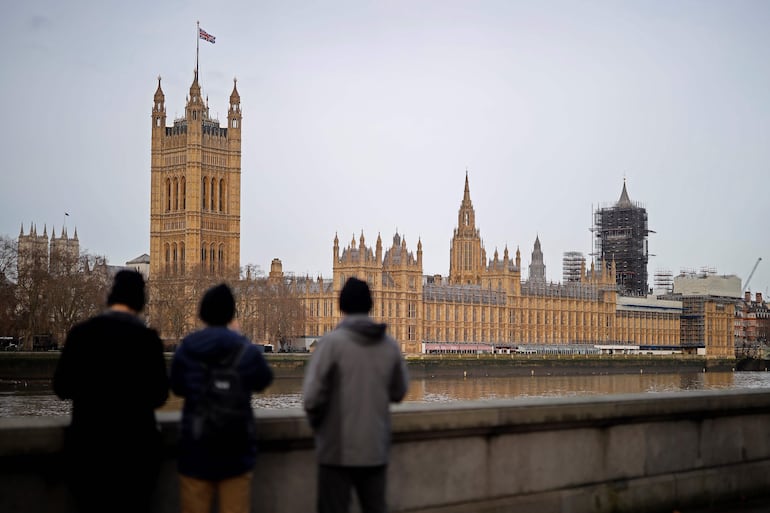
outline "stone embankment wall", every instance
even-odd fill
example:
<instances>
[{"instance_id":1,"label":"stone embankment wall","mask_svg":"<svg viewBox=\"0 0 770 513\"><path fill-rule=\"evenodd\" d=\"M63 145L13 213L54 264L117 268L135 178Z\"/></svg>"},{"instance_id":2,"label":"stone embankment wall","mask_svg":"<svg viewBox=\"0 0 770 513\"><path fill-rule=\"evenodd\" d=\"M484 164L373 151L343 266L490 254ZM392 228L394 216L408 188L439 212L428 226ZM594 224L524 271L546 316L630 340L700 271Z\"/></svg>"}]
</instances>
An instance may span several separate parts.
<instances>
[{"instance_id":1,"label":"stone embankment wall","mask_svg":"<svg viewBox=\"0 0 770 513\"><path fill-rule=\"evenodd\" d=\"M769 363L759 360L751 362L731 359L708 359L701 356L594 355L587 356L531 355L502 355L429 355L409 356L407 360L411 376L418 377L471 374L480 374L501 376L542 374L565 375L628 373L662 373L749 370L767 370ZM24 353L19 352L0 353L0 382L17 380L51 381L59 355L57 352ZM287 354L277 353L265 355L278 377L302 377L310 354ZM173 354L167 353L169 364Z\"/></svg>"},{"instance_id":2,"label":"stone embankment wall","mask_svg":"<svg viewBox=\"0 0 770 513\"><path fill-rule=\"evenodd\" d=\"M433 405L403 404L394 408L392 460L389 469L389 511L417 513L587 512L598 513L681 511L697 505L729 503L743 497L761 497L770 493L766 480L770 470L770 394L762 390L747 390L527 399ZM60 513L69 510L59 452L67 417L0 418L0 511ZM315 468L312 435L300 410L257 411L261 448L254 480L254 510L278 513L304 513L315 510ZM166 458L154 509L156 513L177 512L179 507L174 455L179 413L158 414L166 445Z\"/></svg>"}]
</instances>

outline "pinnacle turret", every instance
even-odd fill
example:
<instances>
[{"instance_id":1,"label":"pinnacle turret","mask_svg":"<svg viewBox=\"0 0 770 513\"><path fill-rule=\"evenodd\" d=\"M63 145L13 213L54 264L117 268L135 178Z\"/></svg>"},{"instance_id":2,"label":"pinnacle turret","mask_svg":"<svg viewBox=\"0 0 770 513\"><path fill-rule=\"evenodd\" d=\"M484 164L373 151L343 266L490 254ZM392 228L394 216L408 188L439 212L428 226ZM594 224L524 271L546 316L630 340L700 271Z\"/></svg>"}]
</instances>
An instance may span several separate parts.
<instances>
[{"instance_id":1,"label":"pinnacle turret","mask_svg":"<svg viewBox=\"0 0 770 513\"><path fill-rule=\"evenodd\" d=\"M161 78L162 77L158 76L158 86L154 95L154 99L156 104L156 108L159 108L164 103L165 97L165 96L162 90L161 83Z\"/></svg>"},{"instance_id":2,"label":"pinnacle turret","mask_svg":"<svg viewBox=\"0 0 770 513\"><path fill-rule=\"evenodd\" d=\"M618 207L628 207L633 206L628 194L626 186L626 181L624 177L623 187L621 194L617 204Z\"/></svg>"},{"instance_id":3,"label":"pinnacle turret","mask_svg":"<svg viewBox=\"0 0 770 513\"><path fill-rule=\"evenodd\" d=\"M239 104L240 102L240 96L237 89L237 78L234 78L233 81L234 83L232 92L230 96L230 103L233 104Z\"/></svg>"}]
</instances>

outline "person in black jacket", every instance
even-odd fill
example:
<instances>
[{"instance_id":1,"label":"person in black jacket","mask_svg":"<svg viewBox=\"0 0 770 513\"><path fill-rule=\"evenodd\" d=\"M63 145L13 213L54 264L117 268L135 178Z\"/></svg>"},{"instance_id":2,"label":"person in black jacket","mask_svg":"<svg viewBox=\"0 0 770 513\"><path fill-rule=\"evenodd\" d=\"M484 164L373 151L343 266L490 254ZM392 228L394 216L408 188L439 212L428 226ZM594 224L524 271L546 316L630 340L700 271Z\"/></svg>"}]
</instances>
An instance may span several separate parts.
<instances>
[{"instance_id":1,"label":"person in black jacket","mask_svg":"<svg viewBox=\"0 0 770 513\"><path fill-rule=\"evenodd\" d=\"M252 474L256 461L257 446L254 417L251 407L251 393L265 389L272 381L273 375L259 348L236 330L232 324L235 314L235 300L229 287L223 283L207 290L200 303L199 316L206 326L184 338L173 358L171 368L171 388L175 394L184 398L178 454L178 469L180 476L180 500L182 513L210 513L213 497L218 496L219 511L246 513L250 511ZM206 384L209 369L229 361L235 361L235 368L239 376L243 397L240 404L244 412L244 434L242 438L212 442L199 438L200 414L199 403Z\"/></svg>"},{"instance_id":2,"label":"person in black jacket","mask_svg":"<svg viewBox=\"0 0 770 513\"><path fill-rule=\"evenodd\" d=\"M55 371L53 386L58 397L72 401L71 421L65 433L64 447L66 474L78 510L87 513L99 511L144 512L149 511L162 455L160 435L154 412L168 399L169 385L162 343L156 331L147 327L138 316L145 306L145 284L141 273L123 270L117 273L107 300L108 310L75 326L69 331Z\"/></svg>"}]
</instances>

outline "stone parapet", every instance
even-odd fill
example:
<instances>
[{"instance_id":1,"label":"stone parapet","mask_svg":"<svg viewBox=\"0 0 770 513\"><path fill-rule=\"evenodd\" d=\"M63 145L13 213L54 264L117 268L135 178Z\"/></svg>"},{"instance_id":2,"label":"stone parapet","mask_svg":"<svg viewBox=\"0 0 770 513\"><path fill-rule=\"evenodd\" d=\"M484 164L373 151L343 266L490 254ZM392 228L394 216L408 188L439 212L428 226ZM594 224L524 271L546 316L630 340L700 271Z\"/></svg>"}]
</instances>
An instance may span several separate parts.
<instances>
[{"instance_id":1,"label":"stone parapet","mask_svg":"<svg viewBox=\"0 0 770 513\"><path fill-rule=\"evenodd\" d=\"M389 469L389 502L391 512L499 513L504 512L641 512L668 511L731 501L741 497L759 497L768 494L765 477L770 470L770 394L762 390L704 391L549 398L524 398L511 400L398 405L394 407L392 460ZM67 417L0 418L0 511L55 513L69 511L66 491L63 486L59 452ZM312 435L301 410L258 410L260 449L254 482L254 510L281 513L314 511L315 499L315 466ZM166 442L165 462L155 503L155 512L178 512L177 476L174 468L178 412L159 412L158 417Z\"/></svg>"}]
</instances>

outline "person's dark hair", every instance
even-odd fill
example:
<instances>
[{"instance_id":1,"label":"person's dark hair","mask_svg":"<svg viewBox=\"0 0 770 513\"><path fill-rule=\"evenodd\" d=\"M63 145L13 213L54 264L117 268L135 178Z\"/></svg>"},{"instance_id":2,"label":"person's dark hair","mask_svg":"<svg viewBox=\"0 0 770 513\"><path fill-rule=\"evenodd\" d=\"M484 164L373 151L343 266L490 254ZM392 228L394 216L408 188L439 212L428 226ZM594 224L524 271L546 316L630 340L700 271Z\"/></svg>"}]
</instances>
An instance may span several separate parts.
<instances>
[{"instance_id":1,"label":"person's dark hair","mask_svg":"<svg viewBox=\"0 0 770 513\"><path fill-rule=\"evenodd\" d=\"M202 321L211 326L225 326L232 321L235 315L235 299L229 287L224 282L207 290L201 300L199 312L199 316Z\"/></svg>"},{"instance_id":2,"label":"person's dark hair","mask_svg":"<svg viewBox=\"0 0 770 513\"><path fill-rule=\"evenodd\" d=\"M352 277L347 280L340 293L339 302L339 307L342 312L350 314L355 313L368 313L372 308L373 304L369 286L365 281Z\"/></svg>"},{"instance_id":3,"label":"person's dark hair","mask_svg":"<svg viewBox=\"0 0 770 513\"><path fill-rule=\"evenodd\" d=\"M133 270L121 270L115 275L112 287L107 298L107 305L110 306L117 304L122 304L137 312L141 312L146 304L145 289L145 283L142 274Z\"/></svg>"}]
</instances>

